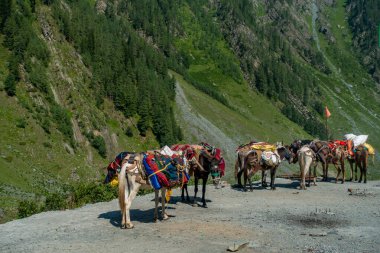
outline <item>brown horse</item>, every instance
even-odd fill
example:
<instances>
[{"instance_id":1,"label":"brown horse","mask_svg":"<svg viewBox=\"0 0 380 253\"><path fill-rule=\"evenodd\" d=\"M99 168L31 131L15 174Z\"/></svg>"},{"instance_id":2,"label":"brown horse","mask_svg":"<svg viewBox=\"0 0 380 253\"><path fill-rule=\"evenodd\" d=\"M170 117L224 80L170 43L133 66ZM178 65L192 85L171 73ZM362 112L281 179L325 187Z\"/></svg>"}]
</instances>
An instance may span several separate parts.
<instances>
[{"instance_id":1,"label":"brown horse","mask_svg":"<svg viewBox=\"0 0 380 253\"><path fill-rule=\"evenodd\" d=\"M276 161L270 160L271 162L267 162L263 161L262 157L263 151L259 150L253 150L249 151L242 156L238 154L238 161L234 164L238 164L241 166L239 172L237 166L235 166L235 174L238 181L239 186L246 190L247 179L250 185L250 189L253 190L251 178L256 172L261 170L263 174L266 170L270 170L271 178L270 186L272 190L276 190L275 183L275 176L277 168L278 168L281 160L287 159L290 164L291 162L291 155L288 147L278 147L273 155L276 157ZM262 185L264 188L266 184L265 179L263 175L262 180ZM241 175L244 174L244 185L241 184Z\"/></svg>"},{"instance_id":2,"label":"brown horse","mask_svg":"<svg viewBox=\"0 0 380 253\"><path fill-rule=\"evenodd\" d=\"M335 167L337 169L336 182L337 184L339 177L340 173L342 172L342 185L345 181L345 160L347 155L347 151L346 147L342 145L339 145L331 149L331 157L329 160Z\"/></svg>"},{"instance_id":3,"label":"brown horse","mask_svg":"<svg viewBox=\"0 0 380 253\"><path fill-rule=\"evenodd\" d=\"M310 148L315 152L318 163L319 161L322 165L323 173L322 181L328 181L328 160L330 156L331 158L331 151L328 143L329 142L316 140L310 143Z\"/></svg>"},{"instance_id":4,"label":"brown horse","mask_svg":"<svg viewBox=\"0 0 380 253\"><path fill-rule=\"evenodd\" d=\"M364 175L364 183L367 183L367 172L368 156L368 152L367 148L363 145L359 145L355 150L355 181L357 178L357 173L356 175L358 165L360 169L360 177L358 182L361 183Z\"/></svg>"},{"instance_id":5,"label":"brown horse","mask_svg":"<svg viewBox=\"0 0 380 253\"><path fill-rule=\"evenodd\" d=\"M178 151L180 150L184 152L184 156L188 159L189 167L189 174L190 176L194 175L194 196L193 203L195 203L198 191L198 184L200 179L202 179L202 207L206 208L207 206L205 198L207 180L211 172L213 184L217 187L219 185L221 176L223 176L224 170L220 168L224 165L224 159L221 155L221 150L217 148L212 147L205 143L201 143L204 145L199 145L179 144L171 146L172 150ZM190 200L187 188L187 184L184 184L182 188L181 199L185 202L185 191L186 193L186 199L189 203Z\"/></svg>"},{"instance_id":6,"label":"brown horse","mask_svg":"<svg viewBox=\"0 0 380 253\"><path fill-rule=\"evenodd\" d=\"M252 151L251 146L259 142L255 141L252 141L248 143L241 145L236 149L237 158L235 164L235 170L234 177L235 175L235 180L238 179L238 184L238 186L236 187L243 188L243 186L241 183L241 178L240 180L241 175L240 173L239 179L238 177L238 173L245 168L245 164L247 155ZM262 173L262 187L267 187L266 178L266 171L263 170Z\"/></svg>"}]
</instances>

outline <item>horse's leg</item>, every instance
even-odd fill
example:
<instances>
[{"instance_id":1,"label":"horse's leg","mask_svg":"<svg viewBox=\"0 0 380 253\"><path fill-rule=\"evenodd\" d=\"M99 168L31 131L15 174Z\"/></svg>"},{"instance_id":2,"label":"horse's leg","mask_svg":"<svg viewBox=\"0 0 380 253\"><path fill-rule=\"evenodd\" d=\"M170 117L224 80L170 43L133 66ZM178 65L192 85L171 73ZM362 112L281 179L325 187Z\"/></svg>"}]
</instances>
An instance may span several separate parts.
<instances>
[{"instance_id":1,"label":"horse's leg","mask_svg":"<svg viewBox=\"0 0 380 253\"><path fill-rule=\"evenodd\" d=\"M132 229L134 226L131 221L130 218L130 208L132 203L138 192L141 185L135 182L135 176L132 176L132 190L130 194L126 203L126 228L128 229Z\"/></svg>"},{"instance_id":2,"label":"horse's leg","mask_svg":"<svg viewBox=\"0 0 380 253\"><path fill-rule=\"evenodd\" d=\"M125 205L126 207L125 203L124 205L121 209L122 221L121 226L122 230L124 228L126 228L126 210Z\"/></svg>"},{"instance_id":3,"label":"horse's leg","mask_svg":"<svg viewBox=\"0 0 380 253\"><path fill-rule=\"evenodd\" d=\"M304 153L300 153L299 158L300 173L301 175L300 184L300 188L301 190L305 190L306 189L305 184L305 169L306 165L305 160Z\"/></svg>"},{"instance_id":4,"label":"horse's leg","mask_svg":"<svg viewBox=\"0 0 380 253\"><path fill-rule=\"evenodd\" d=\"M188 191L188 187L186 186L188 186L187 182L184 186L186 193L186 201L189 202L190 202L190 199Z\"/></svg>"},{"instance_id":5,"label":"horse's leg","mask_svg":"<svg viewBox=\"0 0 380 253\"><path fill-rule=\"evenodd\" d=\"M357 173L358 161L359 163L358 159L355 159L355 181L359 180L358 179L357 177Z\"/></svg>"},{"instance_id":6,"label":"horse's leg","mask_svg":"<svg viewBox=\"0 0 380 253\"><path fill-rule=\"evenodd\" d=\"M342 180L342 184L346 183L345 182L345 168L344 157L342 154L341 161L342 177L343 176Z\"/></svg>"},{"instance_id":7,"label":"horse's leg","mask_svg":"<svg viewBox=\"0 0 380 253\"><path fill-rule=\"evenodd\" d=\"M157 222L158 216L158 211L159 195L159 190L155 190L155 205L154 218L154 222Z\"/></svg>"},{"instance_id":8,"label":"horse's leg","mask_svg":"<svg viewBox=\"0 0 380 253\"><path fill-rule=\"evenodd\" d=\"M190 202L190 200L188 192L188 186L187 188L188 184L186 183L185 183L182 188L181 191L181 198L182 202L185 202L185 191L186 193L186 201L189 202Z\"/></svg>"},{"instance_id":9,"label":"horse's leg","mask_svg":"<svg viewBox=\"0 0 380 253\"><path fill-rule=\"evenodd\" d=\"M309 172L308 185L309 188L311 185L311 167L313 160L312 162L312 158L311 160L308 168ZM315 184L315 181L314 182Z\"/></svg>"},{"instance_id":10,"label":"horse's leg","mask_svg":"<svg viewBox=\"0 0 380 253\"><path fill-rule=\"evenodd\" d=\"M243 187L242 183L241 182L241 177L244 172L244 169L240 169L237 174L238 185L239 187Z\"/></svg>"},{"instance_id":11,"label":"horse's leg","mask_svg":"<svg viewBox=\"0 0 380 253\"><path fill-rule=\"evenodd\" d=\"M312 162L314 166L312 167L314 167L313 170L313 174L314 178L313 183L314 181L314 186L317 186L316 182L317 178L317 167L318 163L314 161L315 162Z\"/></svg>"},{"instance_id":12,"label":"horse's leg","mask_svg":"<svg viewBox=\"0 0 380 253\"><path fill-rule=\"evenodd\" d=\"M250 187L250 191L253 191L252 178L255 173L254 174L254 169L253 169L248 173L247 171L247 176Z\"/></svg>"},{"instance_id":13,"label":"horse's leg","mask_svg":"<svg viewBox=\"0 0 380 253\"><path fill-rule=\"evenodd\" d=\"M268 186L266 180L266 171L264 170L262 170L262 187L265 188Z\"/></svg>"},{"instance_id":14,"label":"horse's leg","mask_svg":"<svg viewBox=\"0 0 380 253\"><path fill-rule=\"evenodd\" d=\"M244 168L243 171L243 178L244 182L243 187L243 191L247 191L247 182L249 173L248 168Z\"/></svg>"},{"instance_id":15,"label":"horse's leg","mask_svg":"<svg viewBox=\"0 0 380 253\"><path fill-rule=\"evenodd\" d=\"M360 170L360 177L358 182L361 183L363 176L363 170L362 161L360 160L358 165Z\"/></svg>"},{"instance_id":16,"label":"horse's leg","mask_svg":"<svg viewBox=\"0 0 380 253\"><path fill-rule=\"evenodd\" d=\"M270 169L271 177L271 182L270 184L271 190L276 190L275 183L274 184L275 180L275 176L277 168L277 166L275 166Z\"/></svg>"},{"instance_id":17,"label":"horse's leg","mask_svg":"<svg viewBox=\"0 0 380 253\"><path fill-rule=\"evenodd\" d=\"M366 179L367 173L367 159L365 156L363 163L363 167L364 179L364 183L367 183L367 177Z\"/></svg>"},{"instance_id":18,"label":"horse's leg","mask_svg":"<svg viewBox=\"0 0 380 253\"><path fill-rule=\"evenodd\" d=\"M161 200L162 212L161 214L162 220L166 220L169 219L169 218L165 211L166 194L167 189L163 187L162 189L161 187Z\"/></svg>"},{"instance_id":19,"label":"horse's leg","mask_svg":"<svg viewBox=\"0 0 380 253\"><path fill-rule=\"evenodd\" d=\"M205 198L206 186L208 177L208 173L207 176L202 178L202 207L207 208L207 206Z\"/></svg>"},{"instance_id":20,"label":"horse's leg","mask_svg":"<svg viewBox=\"0 0 380 253\"><path fill-rule=\"evenodd\" d=\"M327 183L328 179L328 164L326 160L327 159L324 159L323 164L324 181L326 181Z\"/></svg>"},{"instance_id":21,"label":"horse's leg","mask_svg":"<svg viewBox=\"0 0 380 253\"><path fill-rule=\"evenodd\" d=\"M350 169L351 173L349 181L352 181L353 179L354 170L353 167L353 161L350 159L348 159L350 165Z\"/></svg>"},{"instance_id":22,"label":"horse's leg","mask_svg":"<svg viewBox=\"0 0 380 253\"><path fill-rule=\"evenodd\" d=\"M335 182L336 184L338 182L339 176L341 172L341 168L339 167L340 166L334 163L334 165L337 171L337 174Z\"/></svg>"},{"instance_id":23,"label":"horse's leg","mask_svg":"<svg viewBox=\"0 0 380 253\"><path fill-rule=\"evenodd\" d=\"M237 159L236 158L235 167L235 181L237 178L238 184L238 186L241 186L241 171L239 165L239 155Z\"/></svg>"},{"instance_id":24,"label":"horse's leg","mask_svg":"<svg viewBox=\"0 0 380 253\"><path fill-rule=\"evenodd\" d=\"M199 178L196 176L194 176L194 196L193 203L196 203L197 194L198 190L198 182Z\"/></svg>"},{"instance_id":25,"label":"horse's leg","mask_svg":"<svg viewBox=\"0 0 380 253\"><path fill-rule=\"evenodd\" d=\"M185 202L184 191L185 193L185 188L187 188L187 184L184 184L181 190L181 201L184 202Z\"/></svg>"}]
</instances>

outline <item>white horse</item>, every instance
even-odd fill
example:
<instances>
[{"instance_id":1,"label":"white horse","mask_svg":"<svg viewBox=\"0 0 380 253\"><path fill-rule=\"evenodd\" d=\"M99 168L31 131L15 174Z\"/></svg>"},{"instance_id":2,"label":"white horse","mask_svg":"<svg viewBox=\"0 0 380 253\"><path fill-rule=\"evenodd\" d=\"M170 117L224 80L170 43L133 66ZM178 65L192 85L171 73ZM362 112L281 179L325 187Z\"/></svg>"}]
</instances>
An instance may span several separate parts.
<instances>
[{"instance_id":1,"label":"white horse","mask_svg":"<svg viewBox=\"0 0 380 253\"><path fill-rule=\"evenodd\" d=\"M119 186L119 203L122 215L122 219L121 228L132 229L134 226L130 219L130 208L133 200L136 196L141 186L148 189L153 187L148 183L148 180L145 174L142 169L142 162L143 154L132 154L125 157L123 161L121 170L118 177ZM165 201L166 189L167 188L163 187L159 190L155 190L155 203L154 222L156 222L158 218L158 213L159 191L161 191L162 216L162 220L166 220L170 217L165 213Z\"/></svg>"},{"instance_id":2,"label":"white horse","mask_svg":"<svg viewBox=\"0 0 380 253\"><path fill-rule=\"evenodd\" d=\"M309 171L311 165L315 163L316 159L315 160L316 157L314 151L307 145L300 148L297 153L298 157L301 175L300 188L302 190L306 190L305 179L306 175ZM314 175L314 185L316 185L316 178ZM310 172L309 177L310 179L311 174ZM309 179L309 183L310 185L310 181Z\"/></svg>"}]
</instances>

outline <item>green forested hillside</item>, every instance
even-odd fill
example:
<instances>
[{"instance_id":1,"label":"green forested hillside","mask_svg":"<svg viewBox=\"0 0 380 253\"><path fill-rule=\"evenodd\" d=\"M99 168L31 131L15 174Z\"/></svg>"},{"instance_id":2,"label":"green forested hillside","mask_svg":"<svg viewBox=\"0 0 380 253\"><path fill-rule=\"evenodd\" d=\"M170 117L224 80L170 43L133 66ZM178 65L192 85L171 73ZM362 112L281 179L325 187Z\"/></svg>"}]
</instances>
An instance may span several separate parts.
<instances>
[{"instance_id":1,"label":"green forested hillside","mask_svg":"<svg viewBox=\"0 0 380 253\"><path fill-rule=\"evenodd\" d=\"M376 1L318 1L304 2L290 0L272 1L185 0L181 1L48 0L2 0L0 7L0 199L0 221L17 217L17 205L21 200L38 198L42 201L52 194L65 192L65 187L102 179L104 166L119 152L125 150L141 151L179 142L194 142L205 141L221 147L228 159L227 176L231 175L235 147L252 139L272 142L283 141L287 143L298 138L342 138L345 133L369 134L369 142L380 149L380 103L378 71L379 55L375 43L373 28L378 20ZM325 132L323 114L326 104L331 112L328 137ZM370 166L370 178L380 177L375 164ZM283 170L296 170L288 167Z\"/></svg>"}]
</instances>

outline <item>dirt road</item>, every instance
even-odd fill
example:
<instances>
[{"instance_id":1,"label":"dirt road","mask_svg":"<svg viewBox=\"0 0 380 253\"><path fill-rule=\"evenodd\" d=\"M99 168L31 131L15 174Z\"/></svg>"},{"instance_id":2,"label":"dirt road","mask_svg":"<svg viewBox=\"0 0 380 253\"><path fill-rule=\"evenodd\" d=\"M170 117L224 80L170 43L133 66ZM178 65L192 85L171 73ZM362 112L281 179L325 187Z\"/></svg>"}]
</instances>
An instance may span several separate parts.
<instances>
[{"instance_id":1,"label":"dirt road","mask_svg":"<svg viewBox=\"0 0 380 253\"><path fill-rule=\"evenodd\" d=\"M228 247L234 244L249 242L248 246L238 252L380 252L380 181L372 181L367 184L349 183L344 184L322 183L305 191L300 191L295 188L299 183L283 179L277 179L277 191L258 188L251 192L242 192L231 188L215 189L209 185L207 192L208 208L195 207L179 201L179 190L175 190L167 213L173 216L167 221L152 222L154 202L152 194L138 197L133 204L131 216L135 226L133 230L120 230L119 225L121 217L116 200L105 203L99 203L72 210L41 213L25 219L17 220L0 225L0 252L173 252L225 252ZM349 195L348 188L352 188L355 195Z\"/></svg>"}]
</instances>

